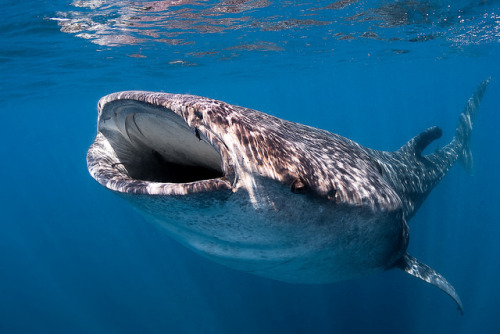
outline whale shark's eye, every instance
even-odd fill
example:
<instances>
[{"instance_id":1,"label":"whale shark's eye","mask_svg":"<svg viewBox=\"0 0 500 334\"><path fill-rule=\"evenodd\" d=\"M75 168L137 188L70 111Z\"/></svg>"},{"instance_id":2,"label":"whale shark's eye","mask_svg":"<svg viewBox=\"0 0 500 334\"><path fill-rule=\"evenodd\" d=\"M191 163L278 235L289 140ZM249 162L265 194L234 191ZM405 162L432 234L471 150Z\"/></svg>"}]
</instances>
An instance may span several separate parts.
<instances>
[{"instance_id":1,"label":"whale shark's eye","mask_svg":"<svg viewBox=\"0 0 500 334\"><path fill-rule=\"evenodd\" d=\"M291 191L296 194L301 194L305 190L306 186L303 180L299 178L294 181L293 182L291 186Z\"/></svg>"},{"instance_id":2,"label":"whale shark's eye","mask_svg":"<svg viewBox=\"0 0 500 334\"><path fill-rule=\"evenodd\" d=\"M337 190L334 188L330 189L327 193L327 198L330 200L336 200L336 196Z\"/></svg>"}]
</instances>

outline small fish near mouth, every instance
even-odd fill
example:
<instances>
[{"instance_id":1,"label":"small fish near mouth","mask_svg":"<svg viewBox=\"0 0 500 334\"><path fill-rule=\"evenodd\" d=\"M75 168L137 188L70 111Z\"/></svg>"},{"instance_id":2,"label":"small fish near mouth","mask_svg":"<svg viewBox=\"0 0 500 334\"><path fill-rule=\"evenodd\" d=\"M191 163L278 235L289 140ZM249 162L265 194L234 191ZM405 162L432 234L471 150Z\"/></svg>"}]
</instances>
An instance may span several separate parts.
<instances>
[{"instance_id":1,"label":"small fish near mouth","mask_svg":"<svg viewBox=\"0 0 500 334\"><path fill-rule=\"evenodd\" d=\"M277 280L296 283L328 283L397 268L438 287L452 297L462 311L462 303L453 286L441 275L407 253L409 238L408 222L432 190L458 160L469 170L473 167L470 140L474 118L490 79L481 83L460 116L454 137L447 145L430 154L423 155L424 149L443 134L439 128L433 127L416 136L398 150L391 152L369 149L339 135L277 118L257 111L198 96L138 91L125 91L104 96L98 103L98 129L96 139L88 150L87 163L90 174L102 185L128 200L149 219L187 247L209 259L232 268Z\"/></svg>"}]
</instances>

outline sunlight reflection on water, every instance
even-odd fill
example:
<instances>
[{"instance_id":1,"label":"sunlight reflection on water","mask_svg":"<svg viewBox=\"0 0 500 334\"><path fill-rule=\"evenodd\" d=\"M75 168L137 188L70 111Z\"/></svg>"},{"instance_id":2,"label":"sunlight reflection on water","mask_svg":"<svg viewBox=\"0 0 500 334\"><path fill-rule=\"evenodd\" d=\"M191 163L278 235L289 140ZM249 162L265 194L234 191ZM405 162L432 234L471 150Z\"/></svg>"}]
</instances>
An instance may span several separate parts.
<instances>
[{"instance_id":1,"label":"sunlight reflection on water","mask_svg":"<svg viewBox=\"0 0 500 334\"><path fill-rule=\"evenodd\" d=\"M73 1L72 6L75 10L58 12L49 19L57 21L61 31L90 41L103 47L118 47L124 45L140 45L147 48L157 44L172 48L186 58L208 55L223 59L234 58L244 51L277 52L337 52L346 43L351 43L348 48L353 49L352 42L360 41L358 48L365 49L366 40L378 42L379 47L391 50L396 54L409 53L413 48L412 44L437 40L443 53L454 52L457 47L500 41L500 21L495 9L482 2L457 1L452 4L438 1L400 1L396 2L347 0L304 3L297 1L272 2L267 0L254 0L200 1L190 0L138 2L93 0L89 1Z\"/></svg>"}]
</instances>

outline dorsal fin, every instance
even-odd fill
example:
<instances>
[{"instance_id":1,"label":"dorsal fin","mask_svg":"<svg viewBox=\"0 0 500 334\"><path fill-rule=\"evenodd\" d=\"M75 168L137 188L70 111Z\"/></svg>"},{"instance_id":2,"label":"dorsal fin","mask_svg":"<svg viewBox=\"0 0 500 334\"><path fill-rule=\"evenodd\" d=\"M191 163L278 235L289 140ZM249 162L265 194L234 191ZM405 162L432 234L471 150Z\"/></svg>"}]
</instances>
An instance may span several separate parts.
<instances>
[{"instance_id":1,"label":"dorsal fin","mask_svg":"<svg viewBox=\"0 0 500 334\"><path fill-rule=\"evenodd\" d=\"M399 261L396 264L397 267L413 276L421 279L437 287L449 295L456 303L461 313L463 314L463 308L462 303L458 295L452 285L441 275L425 264L419 261L408 253L405 253Z\"/></svg>"},{"instance_id":2,"label":"dorsal fin","mask_svg":"<svg viewBox=\"0 0 500 334\"><path fill-rule=\"evenodd\" d=\"M442 131L438 126L433 126L422 132L410 140L405 145L401 147L399 151L402 153L411 155L417 157L415 158L420 158L423 151L433 140L439 139L442 135Z\"/></svg>"}]
</instances>

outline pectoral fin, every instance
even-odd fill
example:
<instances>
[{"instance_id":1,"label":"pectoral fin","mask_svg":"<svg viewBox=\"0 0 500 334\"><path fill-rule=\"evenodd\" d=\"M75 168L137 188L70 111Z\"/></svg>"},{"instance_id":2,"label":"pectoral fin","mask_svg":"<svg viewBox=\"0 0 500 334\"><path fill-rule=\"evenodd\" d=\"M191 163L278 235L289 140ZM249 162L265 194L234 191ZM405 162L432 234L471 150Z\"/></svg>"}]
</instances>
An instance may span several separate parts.
<instances>
[{"instance_id":1,"label":"pectoral fin","mask_svg":"<svg viewBox=\"0 0 500 334\"><path fill-rule=\"evenodd\" d=\"M454 299L457 304L459 310L463 315L463 310L462 303L458 295L452 285L441 275L425 264L419 261L408 253L405 253L401 259L395 265L402 270L435 286L442 290Z\"/></svg>"}]
</instances>

